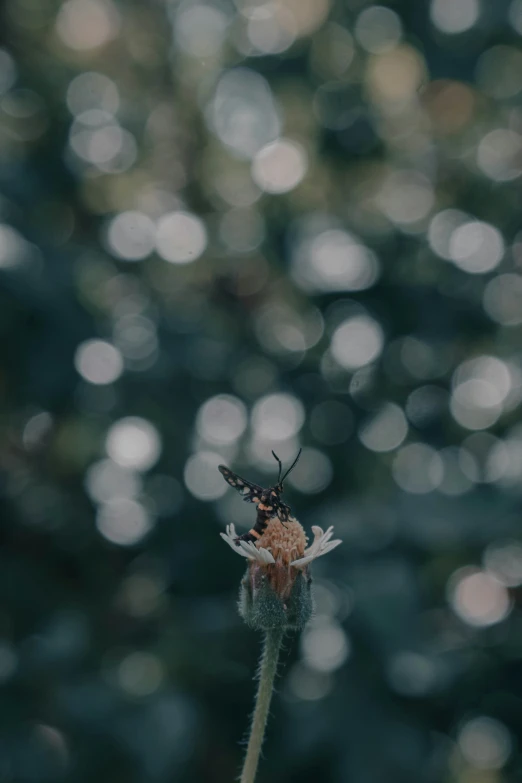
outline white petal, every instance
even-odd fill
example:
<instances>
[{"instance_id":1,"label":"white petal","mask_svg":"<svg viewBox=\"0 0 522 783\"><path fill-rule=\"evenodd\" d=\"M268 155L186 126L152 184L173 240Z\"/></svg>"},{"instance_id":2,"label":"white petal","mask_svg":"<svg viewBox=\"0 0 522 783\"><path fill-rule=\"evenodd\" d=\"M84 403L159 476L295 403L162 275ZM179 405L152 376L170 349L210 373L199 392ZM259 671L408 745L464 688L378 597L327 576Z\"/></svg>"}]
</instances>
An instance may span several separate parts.
<instances>
[{"instance_id":1,"label":"white petal","mask_svg":"<svg viewBox=\"0 0 522 783\"><path fill-rule=\"evenodd\" d=\"M341 541L343 540L337 539L338 540L331 541L326 544L316 556L317 557L319 557L330 552L343 542Z\"/></svg>"},{"instance_id":2,"label":"white petal","mask_svg":"<svg viewBox=\"0 0 522 783\"><path fill-rule=\"evenodd\" d=\"M220 532L220 534L219 534L222 538L227 543L232 546L234 545L234 541L232 537L227 533Z\"/></svg>"},{"instance_id":3,"label":"white petal","mask_svg":"<svg viewBox=\"0 0 522 783\"><path fill-rule=\"evenodd\" d=\"M333 526L329 527L325 533L319 526L313 526L312 529L314 533L315 539L311 547L305 550L305 554L318 553L327 543L333 535Z\"/></svg>"},{"instance_id":4,"label":"white petal","mask_svg":"<svg viewBox=\"0 0 522 783\"><path fill-rule=\"evenodd\" d=\"M223 540L238 554L252 561L256 561L264 565L276 562L275 561L270 551L264 548L257 548L252 541L247 542L242 540L237 543L237 535L234 524L232 523L226 526L226 533L219 533Z\"/></svg>"},{"instance_id":5,"label":"white petal","mask_svg":"<svg viewBox=\"0 0 522 783\"><path fill-rule=\"evenodd\" d=\"M253 542L240 541L240 546L241 548L249 558L253 559L262 564L275 563L275 561L271 553L266 548L257 548Z\"/></svg>"},{"instance_id":6,"label":"white petal","mask_svg":"<svg viewBox=\"0 0 522 783\"><path fill-rule=\"evenodd\" d=\"M297 567L302 567L316 558L324 555L336 548L342 541L338 539L330 542L333 532L333 526L330 526L325 533L319 526L313 526L312 530L314 534L314 541L310 547L304 551L304 557L290 563L290 565Z\"/></svg>"},{"instance_id":7,"label":"white petal","mask_svg":"<svg viewBox=\"0 0 522 783\"><path fill-rule=\"evenodd\" d=\"M272 554L268 549L262 547L257 550L260 555L264 558L264 562L268 564L272 564L276 562Z\"/></svg>"},{"instance_id":8,"label":"white petal","mask_svg":"<svg viewBox=\"0 0 522 783\"><path fill-rule=\"evenodd\" d=\"M259 562L263 562L262 555L261 557L258 550L252 542L241 541L240 544L241 549L245 552L247 557L248 557Z\"/></svg>"},{"instance_id":9,"label":"white petal","mask_svg":"<svg viewBox=\"0 0 522 783\"><path fill-rule=\"evenodd\" d=\"M332 525L322 534L321 539L321 544L325 543L331 539L334 530Z\"/></svg>"},{"instance_id":10,"label":"white petal","mask_svg":"<svg viewBox=\"0 0 522 783\"><path fill-rule=\"evenodd\" d=\"M224 533L220 533L220 535L225 542L238 554L247 558L252 559L250 555L245 552L239 547L235 543L234 539L230 536Z\"/></svg>"},{"instance_id":11,"label":"white petal","mask_svg":"<svg viewBox=\"0 0 522 783\"><path fill-rule=\"evenodd\" d=\"M323 529L317 526L312 526L312 530L314 534L314 540L312 544L305 551L304 555L314 554L319 549L320 541L323 535Z\"/></svg>"},{"instance_id":12,"label":"white petal","mask_svg":"<svg viewBox=\"0 0 522 783\"><path fill-rule=\"evenodd\" d=\"M290 565L296 567L300 568L305 566L308 563L315 559L315 555L309 555L294 561L290 563Z\"/></svg>"}]
</instances>

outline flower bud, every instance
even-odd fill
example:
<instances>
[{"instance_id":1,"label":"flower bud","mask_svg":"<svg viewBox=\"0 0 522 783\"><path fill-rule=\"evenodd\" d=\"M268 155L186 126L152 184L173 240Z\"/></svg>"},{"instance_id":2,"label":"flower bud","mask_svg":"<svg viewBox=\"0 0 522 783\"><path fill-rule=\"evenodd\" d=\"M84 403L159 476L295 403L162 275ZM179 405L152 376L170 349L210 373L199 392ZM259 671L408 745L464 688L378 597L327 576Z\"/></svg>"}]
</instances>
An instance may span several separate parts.
<instances>
[{"instance_id":1,"label":"flower bud","mask_svg":"<svg viewBox=\"0 0 522 783\"><path fill-rule=\"evenodd\" d=\"M239 611L244 620L252 627L259 630L280 629L301 629L311 617L313 610L309 564L318 557L325 555L340 544L340 540L331 541L333 526L325 532L319 527L313 525L314 541L307 549L307 537L300 523L292 516L284 524L277 518L270 519L263 533L255 543L238 538L233 524L228 525L225 533L220 534L231 548L250 562L241 584L239 604Z\"/></svg>"},{"instance_id":2,"label":"flower bud","mask_svg":"<svg viewBox=\"0 0 522 783\"><path fill-rule=\"evenodd\" d=\"M274 628L297 629L303 628L312 615L313 603L311 592L311 578L306 570L295 569L280 563L262 565L255 561L248 566L240 587L239 611L246 623L256 630L266 630Z\"/></svg>"}]
</instances>

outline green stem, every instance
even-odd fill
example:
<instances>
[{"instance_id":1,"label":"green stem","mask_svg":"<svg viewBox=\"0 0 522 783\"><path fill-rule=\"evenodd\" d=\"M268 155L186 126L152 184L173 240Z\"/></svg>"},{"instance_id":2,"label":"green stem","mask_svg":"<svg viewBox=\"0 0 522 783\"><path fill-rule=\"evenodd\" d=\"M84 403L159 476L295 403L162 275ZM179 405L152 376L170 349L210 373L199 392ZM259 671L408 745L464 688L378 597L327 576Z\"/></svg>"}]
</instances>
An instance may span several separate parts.
<instances>
[{"instance_id":1,"label":"green stem","mask_svg":"<svg viewBox=\"0 0 522 783\"><path fill-rule=\"evenodd\" d=\"M274 628L266 631L264 648L259 669L259 684L247 751L241 776L240 783L254 783L269 710L281 644L284 632L282 628Z\"/></svg>"}]
</instances>

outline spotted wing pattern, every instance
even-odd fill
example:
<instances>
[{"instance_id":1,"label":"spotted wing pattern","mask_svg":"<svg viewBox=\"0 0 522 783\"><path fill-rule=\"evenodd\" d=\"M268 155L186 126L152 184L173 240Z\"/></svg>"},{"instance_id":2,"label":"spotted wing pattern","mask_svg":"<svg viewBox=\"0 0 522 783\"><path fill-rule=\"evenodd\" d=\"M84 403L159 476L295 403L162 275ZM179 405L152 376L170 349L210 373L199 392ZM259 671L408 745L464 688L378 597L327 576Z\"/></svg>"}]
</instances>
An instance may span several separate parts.
<instances>
[{"instance_id":1,"label":"spotted wing pattern","mask_svg":"<svg viewBox=\"0 0 522 783\"><path fill-rule=\"evenodd\" d=\"M287 522L291 511L290 507L280 501L275 505L275 509L278 517L281 522Z\"/></svg>"},{"instance_id":2,"label":"spotted wing pattern","mask_svg":"<svg viewBox=\"0 0 522 783\"><path fill-rule=\"evenodd\" d=\"M242 478L223 465L219 465L218 468L228 484L238 491L246 502L249 502L257 504L260 502L262 493L264 492L263 488Z\"/></svg>"}]
</instances>

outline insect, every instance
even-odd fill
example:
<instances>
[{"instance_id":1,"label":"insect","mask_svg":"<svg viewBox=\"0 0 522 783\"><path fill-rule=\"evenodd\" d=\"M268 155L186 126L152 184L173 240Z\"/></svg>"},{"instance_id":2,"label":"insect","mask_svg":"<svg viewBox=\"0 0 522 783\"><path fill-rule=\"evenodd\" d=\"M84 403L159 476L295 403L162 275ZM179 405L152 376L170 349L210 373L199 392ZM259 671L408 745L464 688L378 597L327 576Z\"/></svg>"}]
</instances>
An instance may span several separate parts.
<instances>
[{"instance_id":1,"label":"insect","mask_svg":"<svg viewBox=\"0 0 522 783\"><path fill-rule=\"evenodd\" d=\"M302 450L300 449L298 454L291 466L282 477L283 466L281 461L272 450L272 453L279 465L279 472L277 484L267 489L245 480L222 464L217 467L229 485L238 491L246 502L257 504L257 516L255 525L251 530L235 539L237 547L240 541L255 541L261 537L270 519L277 516L283 525L288 520L291 510L289 506L282 502L280 496L283 491L283 482L298 462Z\"/></svg>"}]
</instances>

